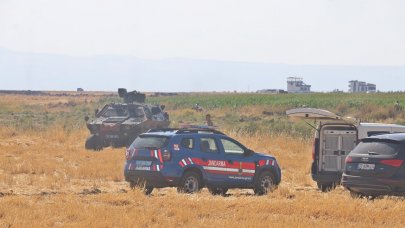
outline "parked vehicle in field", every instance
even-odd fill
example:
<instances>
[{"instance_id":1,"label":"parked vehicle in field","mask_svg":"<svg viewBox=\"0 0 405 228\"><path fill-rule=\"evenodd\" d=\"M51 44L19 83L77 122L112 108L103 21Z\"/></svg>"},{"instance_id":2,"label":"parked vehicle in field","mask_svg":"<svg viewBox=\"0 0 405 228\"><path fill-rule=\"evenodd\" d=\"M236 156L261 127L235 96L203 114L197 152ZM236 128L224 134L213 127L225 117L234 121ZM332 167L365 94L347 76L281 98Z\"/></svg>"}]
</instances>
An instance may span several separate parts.
<instances>
[{"instance_id":1,"label":"parked vehicle in field","mask_svg":"<svg viewBox=\"0 0 405 228\"><path fill-rule=\"evenodd\" d=\"M352 118L342 117L331 112L324 110L308 108L300 108L287 111L287 116L317 120L318 126L312 126L316 129L312 156L313 160L311 168L311 173L313 180L317 182L318 188L324 191L328 191L332 189L341 182L342 174L345 168L345 160L347 156L355 147L359 143L361 139L375 135L395 133L405 132L405 126L392 124L368 123L362 123Z\"/></svg>"},{"instance_id":2,"label":"parked vehicle in field","mask_svg":"<svg viewBox=\"0 0 405 228\"><path fill-rule=\"evenodd\" d=\"M405 133L400 134L380 135L362 139L360 144L346 157L346 167L342 179L342 185L347 189L355 196L371 196L373 197L381 195L405 195L405 167L404 163L405 157Z\"/></svg>"},{"instance_id":3,"label":"parked vehicle in field","mask_svg":"<svg viewBox=\"0 0 405 228\"><path fill-rule=\"evenodd\" d=\"M197 129L156 129L140 135L126 151L126 160L124 173L126 181L130 183L130 187L144 186L147 194L151 193L154 188L177 187L178 192L195 193L205 187L214 195L224 195L230 188L238 188L253 189L256 194L261 195L266 194L278 186L281 180L281 170L275 157L268 155L254 152L235 140L216 130L207 128Z\"/></svg>"},{"instance_id":4,"label":"parked vehicle in field","mask_svg":"<svg viewBox=\"0 0 405 228\"><path fill-rule=\"evenodd\" d=\"M170 126L169 115L164 110L164 106L145 104L145 95L135 91L127 93L125 89L119 89L119 95L124 99L124 103L113 103L107 104L100 110L96 110L95 116L94 120L89 121L90 118L86 117L87 127L92 135L86 140L85 148L89 150L99 150L109 146L118 147L129 146L139 134L146 132L153 128L162 128Z\"/></svg>"}]
</instances>

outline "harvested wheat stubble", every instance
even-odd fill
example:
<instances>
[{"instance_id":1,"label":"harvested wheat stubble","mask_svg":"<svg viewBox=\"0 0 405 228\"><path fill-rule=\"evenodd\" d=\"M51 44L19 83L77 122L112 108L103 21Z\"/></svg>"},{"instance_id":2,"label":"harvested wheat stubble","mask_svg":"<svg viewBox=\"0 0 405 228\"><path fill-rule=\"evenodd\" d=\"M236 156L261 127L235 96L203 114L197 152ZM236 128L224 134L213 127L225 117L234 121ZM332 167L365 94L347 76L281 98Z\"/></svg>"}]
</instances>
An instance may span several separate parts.
<instances>
[{"instance_id":1,"label":"harvested wheat stubble","mask_svg":"<svg viewBox=\"0 0 405 228\"><path fill-rule=\"evenodd\" d=\"M230 129L226 133L235 138L254 150L275 155L279 161L282 169L282 182L278 189L267 196L256 197L251 190L231 190L226 197L210 195L206 189L195 195L177 194L176 189L168 188L154 191L151 196L145 196L140 189L130 190L123 176L125 153L124 149L106 149L99 153L84 151L84 141L89 134L84 126L77 128L69 128L63 119L58 119L58 124L39 130L0 125L0 227L53 227L57 226L86 227L162 227L190 226L195 227L220 227L227 226L250 227L307 227L311 226L330 227L402 227L405 222L405 199L398 197L386 197L374 200L360 199L352 199L347 191L341 188L329 193L320 193L310 176L311 150L312 141L285 134L277 134L260 132L248 134ZM57 104L65 97L41 97L13 96L0 99L1 107L8 113L29 109L31 104L50 109L49 112L66 112L70 115L76 115L71 107L59 106L48 106L49 102ZM174 121L183 116L198 120L204 117L188 111L188 103L184 106L170 111ZM250 107L241 108L245 116L259 116L266 109L258 104ZM213 116L219 118L228 118L227 114L233 107L212 109ZM85 105L83 97L71 98L79 105ZM236 124L247 124L248 120ZM321 98L317 96L317 101L322 102Z\"/></svg>"}]
</instances>

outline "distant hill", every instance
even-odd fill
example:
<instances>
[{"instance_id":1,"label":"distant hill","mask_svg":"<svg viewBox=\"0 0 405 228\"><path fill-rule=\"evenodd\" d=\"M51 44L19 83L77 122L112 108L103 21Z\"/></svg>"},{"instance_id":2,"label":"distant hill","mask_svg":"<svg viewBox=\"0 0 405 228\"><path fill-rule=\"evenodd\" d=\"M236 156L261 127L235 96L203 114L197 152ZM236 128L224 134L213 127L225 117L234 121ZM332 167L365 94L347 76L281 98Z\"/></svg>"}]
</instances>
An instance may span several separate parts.
<instances>
[{"instance_id":1,"label":"distant hill","mask_svg":"<svg viewBox=\"0 0 405 228\"><path fill-rule=\"evenodd\" d=\"M144 91L235 91L254 91L260 89L286 89L286 77L295 76L303 77L305 82L312 85L312 91L330 91L337 89L348 91L348 81L353 79L366 81L377 84L377 89L385 91L392 90L405 90L405 66L331 66L309 65L295 65L268 63L241 62L175 58L154 60L122 55L110 55L83 57L78 57L50 54L21 53L0 48L0 76L2 80L0 89L51 90L75 90L80 87L86 90L102 90L115 91L119 86Z\"/></svg>"}]
</instances>

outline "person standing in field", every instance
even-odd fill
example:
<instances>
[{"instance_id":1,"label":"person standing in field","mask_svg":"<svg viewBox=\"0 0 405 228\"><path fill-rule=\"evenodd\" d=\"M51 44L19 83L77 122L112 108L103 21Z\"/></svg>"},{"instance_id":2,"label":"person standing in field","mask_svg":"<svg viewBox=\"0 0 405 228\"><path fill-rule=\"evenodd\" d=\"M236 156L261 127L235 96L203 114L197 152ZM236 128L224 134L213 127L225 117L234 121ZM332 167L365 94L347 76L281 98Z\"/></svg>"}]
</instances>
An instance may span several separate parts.
<instances>
[{"instance_id":1,"label":"person standing in field","mask_svg":"<svg viewBox=\"0 0 405 228\"><path fill-rule=\"evenodd\" d=\"M214 126L214 124L211 119L211 115L209 114L207 114L206 117L206 122L207 126Z\"/></svg>"},{"instance_id":2,"label":"person standing in field","mask_svg":"<svg viewBox=\"0 0 405 228\"><path fill-rule=\"evenodd\" d=\"M400 101L396 101L394 105L394 111L397 112L403 111L402 110L402 108L399 102Z\"/></svg>"}]
</instances>

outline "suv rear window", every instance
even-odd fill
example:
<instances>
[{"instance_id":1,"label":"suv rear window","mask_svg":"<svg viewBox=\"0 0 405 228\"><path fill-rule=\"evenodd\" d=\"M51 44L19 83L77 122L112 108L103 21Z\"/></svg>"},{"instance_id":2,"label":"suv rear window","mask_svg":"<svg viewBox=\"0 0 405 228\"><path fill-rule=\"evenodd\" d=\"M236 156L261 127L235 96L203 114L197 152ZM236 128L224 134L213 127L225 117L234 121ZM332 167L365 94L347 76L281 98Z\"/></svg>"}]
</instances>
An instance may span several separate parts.
<instances>
[{"instance_id":1,"label":"suv rear window","mask_svg":"<svg viewBox=\"0 0 405 228\"><path fill-rule=\"evenodd\" d=\"M139 149L157 149L161 148L166 147L169 141L169 138L164 136L138 136L140 137L136 138L132 145L134 148Z\"/></svg>"},{"instance_id":2,"label":"suv rear window","mask_svg":"<svg viewBox=\"0 0 405 228\"><path fill-rule=\"evenodd\" d=\"M367 155L371 153L379 155L394 155L405 149L404 145L396 143L391 142L379 141L365 141L367 142L362 142L350 153L355 154L365 154Z\"/></svg>"}]
</instances>

